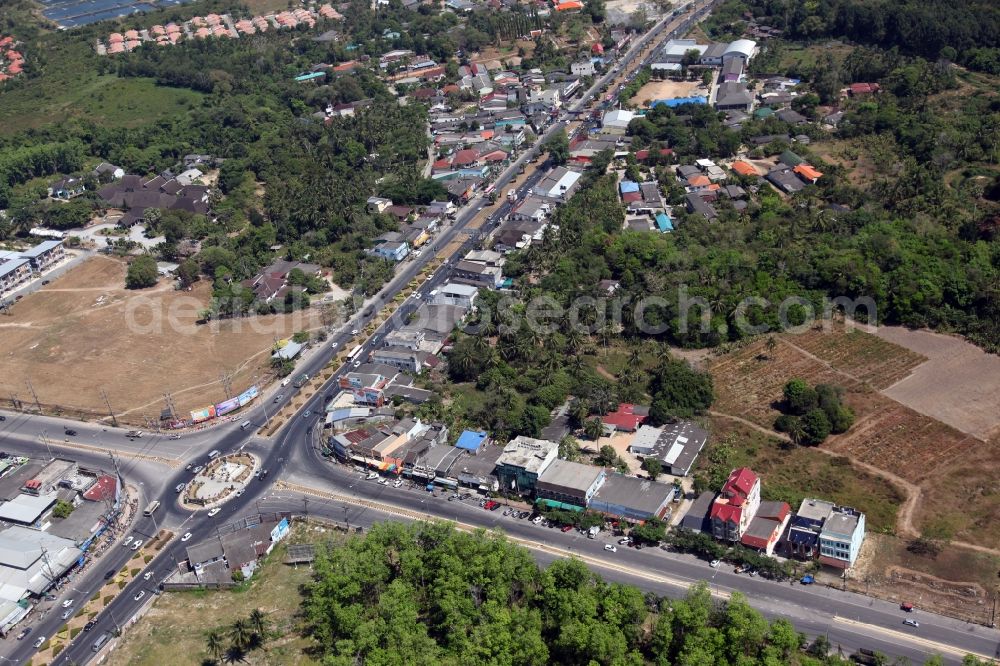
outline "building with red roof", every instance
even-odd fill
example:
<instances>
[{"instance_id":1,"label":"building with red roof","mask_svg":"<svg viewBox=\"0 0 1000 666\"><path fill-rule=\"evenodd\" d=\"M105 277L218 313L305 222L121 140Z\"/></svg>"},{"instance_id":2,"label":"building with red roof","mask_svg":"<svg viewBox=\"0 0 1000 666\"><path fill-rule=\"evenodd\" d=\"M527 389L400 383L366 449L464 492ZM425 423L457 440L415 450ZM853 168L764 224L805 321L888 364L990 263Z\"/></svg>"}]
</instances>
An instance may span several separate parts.
<instances>
[{"instance_id":1,"label":"building with red roof","mask_svg":"<svg viewBox=\"0 0 1000 666\"><path fill-rule=\"evenodd\" d=\"M453 166L458 167L465 167L474 166L478 164L480 160L480 154L474 149L465 149L457 152L452 159Z\"/></svg>"},{"instance_id":2,"label":"building with red roof","mask_svg":"<svg viewBox=\"0 0 1000 666\"><path fill-rule=\"evenodd\" d=\"M815 184L824 174L808 164L800 164L793 167L793 172L795 173L804 181L811 184Z\"/></svg>"},{"instance_id":3,"label":"building with red roof","mask_svg":"<svg viewBox=\"0 0 1000 666\"><path fill-rule=\"evenodd\" d=\"M740 541L757 512L760 505L760 478L749 468L744 467L733 470L725 483L719 496L715 499L709 514L713 535L718 539L730 541Z\"/></svg>"},{"instance_id":4,"label":"building with red roof","mask_svg":"<svg viewBox=\"0 0 1000 666\"><path fill-rule=\"evenodd\" d=\"M604 424L613 426L617 431L630 432L635 432L638 428L648 417L648 407L640 406L627 403L621 403L617 410L606 415L602 418ZM641 200L641 194L639 194L639 200Z\"/></svg>"},{"instance_id":5,"label":"building with red roof","mask_svg":"<svg viewBox=\"0 0 1000 666\"><path fill-rule=\"evenodd\" d=\"M7 72L12 75L18 74L22 72L22 66L20 61L15 61L10 64L7 69Z\"/></svg>"},{"instance_id":6,"label":"building with red roof","mask_svg":"<svg viewBox=\"0 0 1000 666\"><path fill-rule=\"evenodd\" d=\"M744 176L759 176L760 175L753 165L744 161L736 161L731 165L731 169L738 174Z\"/></svg>"},{"instance_id":7,"label":"building with red roof","mask_svg":"<svg viewBox=\"0 0 1000 666\"><path fill-rule=\"evenodd\" d=\"M635 153L636 161L643 162L650 158L650 149L641 149ZM659 155L662 157L668 157L673 154L672 150L668 148L661 148L659 151Z\"/></svg>"},{"instance_id":8,"label":"building with red roof","mask_svg":"<svg viewBox=\"0 0 1000 666\"><path fill-rule=\"evenodd\" d=\"M88 490L83 493L83 497L85 500L97 502L112 500L116 497L118 487L117 478L111 475L101 475L96 481Z\"/></svg>"},{"instance_id":9,"label":"building with red roof","mask_svg":"<svg viewBox=\"0 0 1000 666\"><path fill-rule=\"evenodd\" d=\"M787 503L779 501L767 501L761 503L755 516L739 541L746 547L756 549L771 556L791 517L790 507Z\"/></svg>"},{"instance_id":10,"label":"building with red roof","mask_svg":"<svg viewBox=\"0 0 1000 666\"><path fill-rule=\"evenodd\" d=\"M849 94L852 96L863 96L876 93L881 89L878 83L854 83L849 85Z\"/></svg>"}]
</instances>

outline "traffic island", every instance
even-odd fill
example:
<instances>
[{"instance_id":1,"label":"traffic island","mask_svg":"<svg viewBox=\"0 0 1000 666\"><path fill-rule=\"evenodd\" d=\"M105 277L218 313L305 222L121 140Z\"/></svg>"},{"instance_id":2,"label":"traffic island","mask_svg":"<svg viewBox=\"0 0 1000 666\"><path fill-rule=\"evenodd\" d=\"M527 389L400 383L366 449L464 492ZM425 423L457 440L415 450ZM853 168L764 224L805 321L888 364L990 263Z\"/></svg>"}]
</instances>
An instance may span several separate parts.
<instances>
[{"instance_id":1,"label":"traffic island","mask_svg":"<svg viewBox=\"0 0 1000 666\"><path fill-rule=\"evenodd\" d=\"M193 510L219 504L229 499L246 486L261 465L257 457L249 453L240 452L219 457L209 463L184 490L181 497L181 506Z\"/></svg>"}]
</instances>

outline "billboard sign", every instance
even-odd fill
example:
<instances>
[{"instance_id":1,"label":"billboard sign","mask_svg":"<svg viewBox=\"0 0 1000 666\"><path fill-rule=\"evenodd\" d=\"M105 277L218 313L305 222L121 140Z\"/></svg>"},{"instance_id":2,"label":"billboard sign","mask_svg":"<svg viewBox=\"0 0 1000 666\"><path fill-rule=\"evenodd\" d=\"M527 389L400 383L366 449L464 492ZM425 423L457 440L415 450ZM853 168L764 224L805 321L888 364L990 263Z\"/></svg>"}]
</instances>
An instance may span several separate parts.
<instances>
[{"instance_id":1,"label":"billboard sign","mask_svg":"<svg viewBox=\"0 0 1000 666\"><path fill-rule=\"evenodd\" d=\"M287 518L283 518L272 530L270 535L272 543L279 541L286 536L289 530L289 522Z\"/></svg>"},{"instance_id":2,"label":"billboard sign","mask_svg":"<svg viewBox=\"0 0 1000 666\"><path fill-rule=\"evenodd\" d=\"M238 398L234 398L218 403L215 407L217 416L221 416L237 409L241 406Z\"/></svg>"},{"instance_id":3,"label":"billboard sign","mask_svg":"<svg viewBox=\"0 0 1000 666\"><path fill-rule=\"evenodd\" d=\"M243 406L251 402L259 395L259 388L255 385L250 387L238 396L239 405Z\"/></svg>"},{"instance_id":4,"label":"billboard sign","mask_svg":"<svg viewBox=\"0 0 1000 666\"><path fill-rule=\"evenodd\" d=\"M214 405L213 405L200 409L190 411L191 419L194 423L199 423L210 419L216 417L216 409Z\"/></svg>"}]
</instances>

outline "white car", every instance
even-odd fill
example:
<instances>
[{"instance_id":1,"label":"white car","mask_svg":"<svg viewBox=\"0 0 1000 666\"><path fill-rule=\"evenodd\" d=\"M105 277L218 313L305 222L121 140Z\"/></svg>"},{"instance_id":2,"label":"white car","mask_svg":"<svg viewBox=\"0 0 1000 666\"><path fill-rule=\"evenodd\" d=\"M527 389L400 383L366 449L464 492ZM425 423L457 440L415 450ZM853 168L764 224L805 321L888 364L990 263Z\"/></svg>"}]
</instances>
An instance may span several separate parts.
<instances>
[{"instance_id":1,"label":"white car","mask_svg":"<svg viewBox=\"0 0 1000 666\"><path fill-rule=\"evenodd\" d=\"M402 479L397 479L393 484L394 487L397 488L401 487L403 483Z\"/></svg>"},{"instance_id":2,"label":"white car","mask_svg":"<svg viewBox=\"0 0 1000 666\"><path fill-rule=\"evenodd\" d=\"M147 581L151 579L153 575L154 571L149 571L144 574L143 579Z\"/></svg>"},{"instance_id":3,"label":"white car","mask_svg":"<svg viewBox=\"0 0 1000 666\"><path fill-rule=\"evenodd\" d=\"M133 540L134 540L134 536L129 535L125 540L122 545L128 547Z\"/></svg>"},{"instance_id":4,"label":"white car","mask_svg":"<svg viewBox=\"0 0 1000 666\"><path fill-rule=\"evenodd\" d=\"M62 602L62 607L65 608L69 608L73 605L75 600L71 598L67 599Z\"/></svg>"},{"instance_id":5,"label":"white car","mask_svg":"<svg viewBox=\"0 0 1000 666\"><path fill-rule=\"evenodd\" d=\"M717 568L721 564L721 560L717 559L714 560L710 562L710 567Z\"/></svg>"},{"instance_id":6,"label":"white car","mask_svg":"<svg viewBox=\"0 0 1000 666\"><path fill-rule=\"evenodd\" d=\"M375 480L379 478L378 474L374 472L370 472L366 477L366 480Z\"/></svg>"},{"instance_id":7,"label":"white car","mask_svg":"<svg viewBox=\"0 0 1000 666\"><path fill-rule=\"evenodd\" d=\"M354 329L351 331L351 335L354 336L358 335L359 331L358 329Z\"/></svg>"},{"instance_id":8,"label":"white car","mask_svg":"<svg viewBox=\"0 0 1000 666\"><path fill-rule=\"evenodd\" d=\"M207 515L210 517L214 517L216 515L221 511L221 507L215 507L209 511Z\"/></svg>"},{"instance_id":9,"label":"white car","mask_svg":"<svg viewBox=\"0 0 1000 666\"><path fill-rule=\"evenodd\" d=\"M181 539L182 543L187 541L192 537L192 533L188 532L183 535Z\"/></svg>"},{"instance_id":10,"label":"white car","mask_svg":"<svg viewBox=\"0 0 1000 666\"><path fill-rule=\"evenodd\" d=\"M39 636L33 644L34 649L35 648L39 648L44 644L46 640L46 636Z\"/></svg>"},{"instance_id":11,"label":"white car","mask_svg":"<svg viewBox=\"0 0 1000 666\"><path fill-rule=\"evenodd\" d=\"M333 342L331 346L332 349L336 349L338 347L338 343L337 342Z\"/></svg>"},{"instance_id":12,"label":"white car","mask_svg":"<svg viewBox=\"0 0 1000 666\"><path fill-rule=\"evenodd\" d=\"M131 548L133 551L137 551L143 544L143 540L137 540L132 544Z\"/></svg>"},{"instance_id":13,"label":"white car","mask_svg":"<svg viewBox=\"0 0 1000 666\"><path fill-rule=\"evenodd\" d=\"M532 521L533 524L539 524L542 522L543 518L542 516L536 516Z\"/></svg>"},{"instance_id":14,"label":"white car","mask_svg":"<svg viewBox=\"0 0 1000 666\"><path fill-rule=\"evenodd\" d=\"M141 600L145 595L145 590L141 590L134 596L134 600L137 601Z\"/></svg>"},{"instance_id":15,"label":"white car","mask_svg":"<svg viewBox=\"0 0 1000 666\"><path fill-rule=\"evenodd\" d=\"M604 545L604 550L612 552L617 552L617 548L615 545L609 544Z\"/></svg>"},{"instance_id":16,"label":"white car","mask_svg":"<svg viewBox=\"0 0 1000 666\"><path fill-rule=\"evenodd\" d=\"M422 296L420 292L418 292L413 294L413 298L416 299L421 299Z\"/></svg>"},{"instance_id":17,"label":"white car","mask_svg":"<svg viewBox=\"0 0 1000 666\"><path fill-rule=\"evenodd\" d=\"M244 489L240 488L242 489L237 490L235 494L236 497L239 497L243 495L244 491Z\"/></svg>"}]
</instances>

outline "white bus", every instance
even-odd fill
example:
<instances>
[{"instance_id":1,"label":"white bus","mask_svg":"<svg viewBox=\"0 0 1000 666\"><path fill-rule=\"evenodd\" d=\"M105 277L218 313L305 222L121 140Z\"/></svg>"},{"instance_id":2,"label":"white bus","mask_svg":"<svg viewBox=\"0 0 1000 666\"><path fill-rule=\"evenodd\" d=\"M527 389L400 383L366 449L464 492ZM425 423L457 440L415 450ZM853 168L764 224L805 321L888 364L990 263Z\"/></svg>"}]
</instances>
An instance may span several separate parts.
<instances>
[{"instance_id":1,"label":"white bus","mask_svg":"<svg viewBox=\"0 0 1000 666\"><path fill-rule=\"evenodd\" d=\"M160 501L154 500L145 508L144 512L144 516L150 516L158 509L160 505Z\"/></svg>"},{"instance_id":2,"label":"white bus","mask_svg":"<svg viewBox=\"0 0 1000 666\"><path fill-rule=\"evenodd\" d=\"M349 363L350 362L356 360L360 355L363 350L363 345L359 345L354 347L348 355L347 359Z\"/></svg>"}]
</instances>

